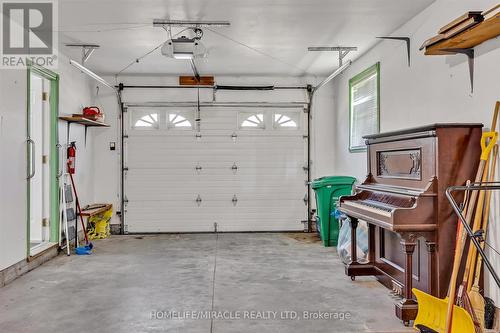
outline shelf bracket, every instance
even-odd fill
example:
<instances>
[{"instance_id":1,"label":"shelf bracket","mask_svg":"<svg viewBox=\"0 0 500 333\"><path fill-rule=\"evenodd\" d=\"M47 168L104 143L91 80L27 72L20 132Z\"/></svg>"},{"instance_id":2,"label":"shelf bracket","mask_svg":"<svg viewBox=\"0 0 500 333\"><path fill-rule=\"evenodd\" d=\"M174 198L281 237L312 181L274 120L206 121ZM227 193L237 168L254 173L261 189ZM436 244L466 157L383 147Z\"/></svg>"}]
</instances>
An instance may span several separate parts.
<instances>
[{"instance_id":1,"label":"shelf bracket","mask_svg":"<svg viewBox=\"0 0 500 333\"><path fill-rule=\"evenodd\" d=\"M75 122L68 121L67 124L67 145L69 145L70 141L70 133L71 125ZM88 125L84 125L84 145L86 148L87 139Z\"/></svg>"},{"instance_id":2,"label":"shelf bracket","mask_svg":"<svg viewBox=\"0 0 500 333\"><path fill-rule=\"evenodd\" d=\"M86 149L87 137L88 127L86 124L84 127L84 145Z\"/></svg>"},{"instance_id":3,"label":"shelf bracket","mask_svg":"<svg viewBox=\"0 0 500 333\"><path fill-rule=\"evenodd\" d=\"M410 38L408 37L399 37L385 36L381 36L379 37L375 37L379 39L390 40L395 40L404 41L406 42L407 58L408 62L408 66L409 68L411 64L410 53Z\"/></svg>"},{"instance_id":4,"label":"shelf bracket","mask_svg":"<svg viewBox=\"0 0 500 333\"><path fill-rule=\"evenodd\" d=\"M463 54L467 56L468 60L469 73L471 89L471 93L473 93L474 65L474 49L472 48L446 48L440 50L446 52Z\"/></svg>"}]
</instances>

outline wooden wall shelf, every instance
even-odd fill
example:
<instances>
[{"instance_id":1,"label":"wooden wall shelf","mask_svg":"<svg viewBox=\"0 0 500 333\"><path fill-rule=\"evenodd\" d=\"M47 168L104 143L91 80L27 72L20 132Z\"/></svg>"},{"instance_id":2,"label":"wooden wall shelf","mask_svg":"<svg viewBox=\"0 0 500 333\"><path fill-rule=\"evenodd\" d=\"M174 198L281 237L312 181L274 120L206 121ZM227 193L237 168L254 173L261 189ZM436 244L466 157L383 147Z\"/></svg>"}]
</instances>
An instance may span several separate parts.
<instances>
[{"instance_id":1,"label":"wooden wall shelf","mask_svg":"<svg viewBox=\"0 0 500 333\"><path fill-rule=\"evenodd\" d=\"M89 127L110 127L110 125L102 122L94 121L93 120L81 117L69 116L60 116L59 119L62 120L66 121L69 123L75 123L83 125Z\"/></svg>"},{"instance_id":2,"label":"wooden wall shelf","mask_svg":"<svg viewBox=\"0 0 500 333\"><path fill-rule=\"evenodd\" d=\"M496 15L487 19L480 23L448 39L436 43L426 48L425 55L449 55L457 52L444 51L447 49L466 49L473 48L487 40L498 37L500 34L500 15Z\"/></svg>"}]
</instances>

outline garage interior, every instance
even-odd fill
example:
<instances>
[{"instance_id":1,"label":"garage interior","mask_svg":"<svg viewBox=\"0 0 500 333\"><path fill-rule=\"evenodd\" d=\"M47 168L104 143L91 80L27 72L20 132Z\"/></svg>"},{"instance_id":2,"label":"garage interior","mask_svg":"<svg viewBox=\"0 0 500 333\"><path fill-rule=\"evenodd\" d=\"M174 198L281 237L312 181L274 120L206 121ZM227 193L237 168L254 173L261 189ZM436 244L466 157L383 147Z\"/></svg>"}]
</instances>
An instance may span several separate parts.
<instances>
[{"instance_id":1,"label":"garage interior","mask_svg":"<svg viewBox=\"0 0 500 333\"><path fill-rule=\"evenodd\" d=\"M500 332L500 203L498 175L498 130L500 59L500 3L488 0L297 1L160 0L138 1L43 0L35 1L2 0L0 97L0 332L334 332Z\"/></svg>"}]
</instances>

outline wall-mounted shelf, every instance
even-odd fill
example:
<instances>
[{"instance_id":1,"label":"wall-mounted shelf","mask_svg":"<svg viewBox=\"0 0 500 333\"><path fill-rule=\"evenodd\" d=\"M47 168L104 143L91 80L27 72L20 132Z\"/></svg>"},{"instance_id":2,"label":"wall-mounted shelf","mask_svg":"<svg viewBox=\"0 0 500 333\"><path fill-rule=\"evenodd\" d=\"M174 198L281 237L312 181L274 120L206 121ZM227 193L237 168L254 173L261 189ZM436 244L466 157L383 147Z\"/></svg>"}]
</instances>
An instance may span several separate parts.
<instances>
[{"instance_id":1,"label":"wall-mounted shelf","mask_svg":"<svg viewBox=\"0 0 500 333\"><path fill-rule=\"evenodd\" d=\"M83 125L85 128L85 133L84 138L85 144L86 146L87 132L88 127L99 127L108 128L111 126L110 125L102 122L96 121L82 117L72 116L73 115L68 115L66 116L59 116L59 119L67 122L67 144L69 144L70 136L70 132L71 124L76 124Z\"/></svg>"},{"instance_id":2,"label":"wall-mounted shelf","mask_svg":"<svg viewBox=\"0 0 500 333\"><path fill-rule=\"evenodd\" d=\"M426 47L425 55L449 55L455 52L446 51L446 49L468 49L473 48L487 40L498 37L500 34L500 15L493 16L454 36Z\"/></svg>"},{"instance_id":3,"label":"wall-mounted shelf","mask_svg":"<svg viewBox=\"0 0 500 333\"><path fill-rule=\"evenodd\" d=\"M442 55L463 54L467 56L468 60L469 71L471 90L471 94L473 91L474 83L474 47L490 39L497 38L500 34L500 15L498 12L493 16L488 18L481 22L476 24L469 28L451 37L430 45L425 48L425 55Z\"/></svg>"},{"instance_id":4,"label":"wall-mounted shelf","mask_svg":"<svg viewBox=\"0 0 500 333\"><path fill-rule=\"evenodd\" d=\"M111 126L105 123L96 121L82 117L68 116L60 116L59 119L66 121L70 123L75 123L90 127L109 127Z\"/></svg>"}]
</instances>

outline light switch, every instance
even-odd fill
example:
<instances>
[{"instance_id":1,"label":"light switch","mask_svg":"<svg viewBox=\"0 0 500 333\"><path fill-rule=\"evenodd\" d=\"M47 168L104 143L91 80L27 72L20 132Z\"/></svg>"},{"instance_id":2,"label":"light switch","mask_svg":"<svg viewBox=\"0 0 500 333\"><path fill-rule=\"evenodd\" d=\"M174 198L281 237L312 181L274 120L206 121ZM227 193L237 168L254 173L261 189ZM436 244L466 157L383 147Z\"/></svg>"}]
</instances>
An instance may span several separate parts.
<instances>
[{"instance_id":1,"label":"light switch","mask_svg":"<svg viewBox=\"0 0 500 333\"><path fill-rule=\"evenodd\" d=\"M116 142L110 142L109 147L111 151L117 150L116 149Z\"/></svg>"}]
</instances>

